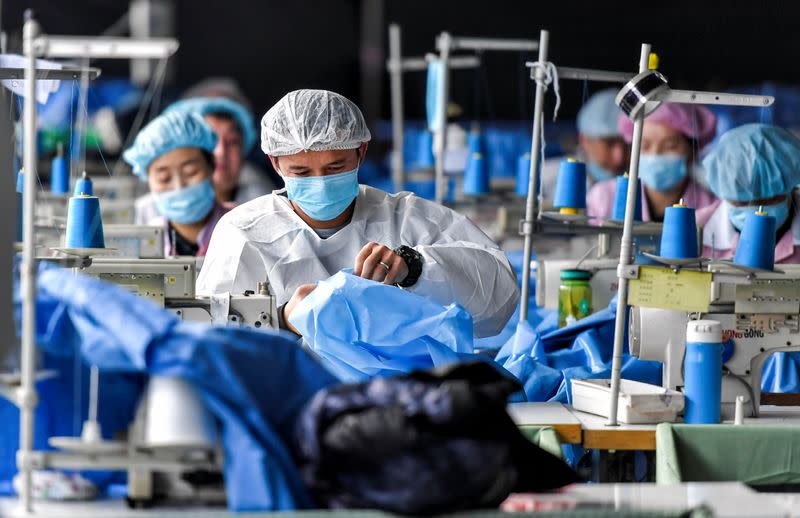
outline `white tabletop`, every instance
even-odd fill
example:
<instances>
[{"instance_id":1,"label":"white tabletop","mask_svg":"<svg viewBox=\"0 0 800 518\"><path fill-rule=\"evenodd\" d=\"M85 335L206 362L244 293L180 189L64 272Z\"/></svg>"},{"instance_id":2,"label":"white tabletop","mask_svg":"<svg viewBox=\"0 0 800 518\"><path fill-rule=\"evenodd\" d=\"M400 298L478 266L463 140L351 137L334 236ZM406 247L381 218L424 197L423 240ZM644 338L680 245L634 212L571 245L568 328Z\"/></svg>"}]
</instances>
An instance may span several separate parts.
<instances>
[{"instance_id":1,"label":"white tabletop","mask_svg":"<svg viewBox=\"0 0 800 518\"><path fill-rule=\"evenodd\" d=\"M717 483L693 483L669 485L645 484L583 484L570 486L560 493L535 495L514 495L514 499L531 498L532 509L588 509L594 507L617 510L650 511L679 511L704 506L710 508L716 517L731 518L758 516L762 518L791 516L792 506L797 502L798 495L779 495L758 493L740 482L721 482Z\"/></svg>"},{"instance_id":2,"label":"white tabletop","mask_svg":"<svg viewBox=\"0 0 800 518\"><path fill-rule=\"evenodd\" d=\"M617 509L657 511L684 510L704 505L708 507L720 518L732 518L757 516L763 518L800 516L800 494L775 494L759 493L738 482L723 482L719 483L693 483L669 485L643 484L579 484L570 486L560 493L528 495L515 495L515 498L530 498L538 504L559 504L570 503L581 508L592 506ZM193 516L215 518L234 515L223 509L193 507L171 508L158 507L144 510L129 510L123 500L102 500L90 502L58 503L54 502L35 502L35 516L70 518L91 518L97 516L118 518L179 517ZM0 498L0 517L27 517L32 516L24 514L17 498Z\"/></svg>"}]
</instances>

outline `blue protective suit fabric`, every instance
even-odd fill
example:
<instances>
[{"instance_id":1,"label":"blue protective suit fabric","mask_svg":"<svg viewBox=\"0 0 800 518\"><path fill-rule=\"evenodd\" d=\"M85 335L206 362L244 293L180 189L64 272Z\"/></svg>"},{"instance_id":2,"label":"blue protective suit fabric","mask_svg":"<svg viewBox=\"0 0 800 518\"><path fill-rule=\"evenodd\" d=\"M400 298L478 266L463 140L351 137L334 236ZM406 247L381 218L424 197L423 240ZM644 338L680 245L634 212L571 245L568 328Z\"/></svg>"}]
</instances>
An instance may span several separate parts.
<instances>
[{"instance_id":1,"label":"blue protective suit fabric","mask_svg":"<svg viewBox=\"0 0 800 518\"><path fill-rule=\"evenodd\" d=\"M514 335L497 353L495 361L522 381L527 401L555 401L567 403L571 402L570 380L574 378L609 378L613 348L613 339L616 299L608 307L565 328L546 330L541 326L537 331L527 322L520 322ZM623 358L622 378L660 385L662 367L660 362L642 361L628 355L627 348Z\"/></svg>"},{"instance_id":2,"label":"blue protective suit fabric","mask_svg":"<svg viewBox=\"0 0 800 518\"><path fill-rule=\"evenodd\" d=\"M795 393L800 392L800 354L796 353L779 353L772 354L765 364L762 373L761 389L765 392L786 393Z\"/></svg>"},{"instance_id":3,"label":"blue protective suit fabric","mask_svg":"<svg viewBox=\"0 0 800 518\"><path fill-rule=\"evenodd\" d=\"M205 402L220 423L225 454L224 470L229 508L238 511L290 510L310 507L312 503L289 452L294 422L302 406L319 390L337 383L335 378L305 351L297 347L294 339L280 332L221 327L181 322L148 301L110 284L43 264L38 275L37 314L37 338L39 346L51 354L68 356L79 350L85 363L97 365L101 371L136 372L183 377L196 386Z\"/></svg>"},{"instance_id":4,"label":"blue protective suit fabric","mask_svg":"<svg viewBox=\"0 0 800 518\"><path fill-rule=\"evenodd\" d=\"M373 376L385 376L452 364L473 354L472 319L468 312L456 303L444 307L412 292L357 277L346 271L342 271L321 282L292 312L289 320L299 331L311 348L322 360L324 365L341 380L346 382L361 381Z\"/></svg>"}]
</instances>

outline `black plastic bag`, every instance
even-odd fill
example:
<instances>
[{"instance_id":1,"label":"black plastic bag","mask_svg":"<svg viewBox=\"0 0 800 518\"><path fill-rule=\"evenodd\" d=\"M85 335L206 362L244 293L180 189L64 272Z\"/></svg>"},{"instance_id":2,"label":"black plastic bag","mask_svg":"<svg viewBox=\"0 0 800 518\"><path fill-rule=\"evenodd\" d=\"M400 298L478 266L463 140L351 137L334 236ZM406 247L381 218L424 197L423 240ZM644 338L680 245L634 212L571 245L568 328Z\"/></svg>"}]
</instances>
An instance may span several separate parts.
<instances>
[{"instance_id":1,"label":"black plastic bag","mask_svg":"<svg viewBox=\"0 0 800 518\"><path fill-rule=\"evenodd\" d=\"M512 492L550 490L578 481L577 475L562 461L529 442L518 430L506 411L508 396L523 389L518 382L486 362L472 362L390 378L377 378L362 384L337 386L320 391L307 405L299 417L294 451L305 482L318 506L335 508L369 508L407 514L430 514L496 506Z\"/></svg>"}]
</instances>

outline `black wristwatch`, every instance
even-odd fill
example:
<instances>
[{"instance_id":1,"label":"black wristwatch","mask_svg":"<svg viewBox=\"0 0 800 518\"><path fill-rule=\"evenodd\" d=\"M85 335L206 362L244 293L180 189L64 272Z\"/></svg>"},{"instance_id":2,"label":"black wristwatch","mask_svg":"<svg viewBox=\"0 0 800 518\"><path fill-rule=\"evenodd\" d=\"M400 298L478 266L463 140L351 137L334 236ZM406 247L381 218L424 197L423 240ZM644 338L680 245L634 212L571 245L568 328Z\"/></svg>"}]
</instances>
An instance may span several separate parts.
<instances>
[{"instance_id":1,"label":"black wristwatch","mask_svg":"<svg viewBox=\"0 0 800 518\"><path fill-rule=\"evenodd\" d=\"M420 253L410 247L404 245L395 249L394 253L401 257L405 262L409 272L402 282L396 283L397 286L404 288L413 286L419 279L422 273L423 263L423 259Z\"/></svg>"}]
</instances>

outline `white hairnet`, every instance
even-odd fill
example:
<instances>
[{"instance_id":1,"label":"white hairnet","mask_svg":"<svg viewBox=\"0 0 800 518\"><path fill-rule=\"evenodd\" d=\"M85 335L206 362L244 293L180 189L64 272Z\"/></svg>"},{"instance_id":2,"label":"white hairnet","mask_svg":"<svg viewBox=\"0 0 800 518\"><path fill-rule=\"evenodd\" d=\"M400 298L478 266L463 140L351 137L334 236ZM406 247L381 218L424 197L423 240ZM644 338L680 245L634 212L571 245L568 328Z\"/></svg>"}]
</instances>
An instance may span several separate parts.
<instances>
[{"instance_id":1,"label":"white hairnet","mask_svg":"<svg viewBox=\"0 0 800 518\"><path fill-rule=\"evenodd\" d=\"M790 193L796 185L800 184L800 140L788 131L780 127L752 122L730 130L723 134L715 146L703 160L703 166L708 174L708 185L715 195L728 201L747 202L766 199Z\"/></svg>"},{"instance_id":2,"label":"white hairnet","mask_svg":"<svg viewBox=\"0 0 800 518\"><path fill-rule=\"evenodd\" d=\"M194 113L179 111L168 111L157 117L145 126L137 135L132 146L123 152L123 159L133 168L133 173L143 181L147 179L147 167L157 158L175 149L185 147L194 147L213 153L217 143L217 136L203 118Z\"/></svg>"},{"instance_id":3,"label":"white hairnet","mask_svg":"<svg viewBox=\"0 0 800 518\"><path fill-rule=\"evenodd\" d=\"M275 104L264 116L261 121L261 148L267 155L276 156L292 155L304 151L320 151L354 149L372 138L360 109L352 102L340 94L324 90L313 90L305 89L290 92Z\"/></svg>"}]
</instances>

